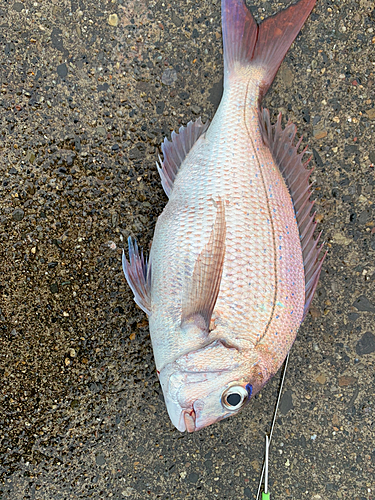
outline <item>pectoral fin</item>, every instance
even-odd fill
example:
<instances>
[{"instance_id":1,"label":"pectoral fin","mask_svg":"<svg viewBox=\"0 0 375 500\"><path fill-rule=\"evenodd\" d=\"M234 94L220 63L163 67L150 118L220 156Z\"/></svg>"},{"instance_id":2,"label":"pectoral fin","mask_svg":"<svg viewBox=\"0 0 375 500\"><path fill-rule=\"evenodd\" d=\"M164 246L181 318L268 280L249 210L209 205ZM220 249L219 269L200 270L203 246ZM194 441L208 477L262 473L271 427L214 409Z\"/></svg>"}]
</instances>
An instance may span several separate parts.
<instances>
[{"instance_id":1,"label":"pectoral fin","mask_svg":"<svg viewBox=\"0 0 375 500\"><path fill-rule=\"evenodd\" d=\"M185 291L182 304L182 314L181 325L187 322L194 321L201 323L204 330L208 332L211 318L219 292L223 269L225 250L225 241L226 231L225 210L223 201L219 200L217 203L217 213L214 225L209 240L199 255L194 267L194 271Z\"/></svg>"},{"instance_id":2,"label":"pectoral fin","mask_svg":"<svg viewBox=\"0 0 375 500\"><path fill-rule=\"evenodd\" d=\"M124 252L122 258L123 270L127 281L134 294L134 299L138 306L149 316L151 315L151 265L143 255L143 251L139 252L138 246L136 241L133 242L130 236L128 240L129 250L129 263L127 260Z\"/></svg>"}]
</instances>

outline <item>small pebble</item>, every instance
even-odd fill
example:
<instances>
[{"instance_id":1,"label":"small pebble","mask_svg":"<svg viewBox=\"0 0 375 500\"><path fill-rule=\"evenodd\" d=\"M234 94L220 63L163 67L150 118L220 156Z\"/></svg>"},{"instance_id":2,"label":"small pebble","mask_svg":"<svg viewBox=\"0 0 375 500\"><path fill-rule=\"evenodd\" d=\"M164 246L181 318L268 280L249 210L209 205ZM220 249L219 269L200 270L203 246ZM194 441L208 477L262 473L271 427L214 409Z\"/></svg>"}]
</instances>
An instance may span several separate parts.
<instances>
[{"instance_id":1,"label":"small pebble","mask_svg":"<svg viewBox=\"0 0 375 500\"><path fill-rule=\"evenodd\" d=\"M327 136L327 131L324 126L325 125L319 125L321 126L314 127L313 130L313 135L315 139L321 139Z\"/></svg>"},{"instance_id":2,"label":"small pebble","mask_svg":"<svg viewBox=\"0 0 375 500\"><path fill-rule=\"evenodd\" d=\"M65 78L66 77L68 73L68 69L66 64L64 63L57 66L57 73L61 78Z\"/></svg>"},{"instance_id":3,"label":"small pebble","mask_svg":"<svg viewBox=\"0 0 375 500\"><path fill-rule=\"evenodd\" d=\"M358 342L356 346L356 353L360 356L361 356L375 352L375 336L370 332L366 332L361 338Z\"/></svg>"},{"instance_id":4,"label":"small pebble","mask_svg":"<svg viewBox=\"0 0 375 500\"><path fill-rule=\"evenodd\" d=\"M288 65L284 62L281 67L278 73L278 77L285 85L288 88L292 86L294 78L294 74L293 72Z\"/></svg>"},{"instance_id":5,"label":"small pebble","mask_svg":"<svg viewBox=\"0 0 375 500\"><path fill-rule=\"evenodd\" d=\"M102 466L100 465L104 465L106 462L105 456L102 454L100 454L96 456L96 464Z\"/></svg>"},{"instance_id":6,"label":"small pebble","mask_svg":"<svg viewBox=\"0 0 375 500\"><path fill-rule=\"evenodd\" d=\"M200 113L201 109L200 107L196 105L192 105L190 108L193 113L197 115Z\"/></svg>"},{"instance_id":7,"label":"small pebble","mask_svg":"<svg viewBox=\"0 0 375 500\"><path fill-rule=\"evenodd\" d=\"M20 2L15 2L13 5L13 10L17 12L21 12L24 8L24 4Z\"/></svg>"},{"instance_id":8,"label":"small pebble","mask_svg":"<svg viewBox=\"0 0 375 500\"><path fill-rule=\"evenodd\" d=\"M162 83L165 85L169 86L173 84L177 79L177 75L176 71L172 68L168 68L163 72L162 79Z\"/></svg>"},{"instance_id":9,"label":"small pebble","mask_svg":"<svg viewBox=\"0 0 375 500\"><path fill-rule=\"evenodd\" d=\"M12 214L12 218L17 221L21 221L24 217L24 211L22 209L18 208L14 210Z\"/></svg>"},{"instance_id":10,"label":"small pebble","mask_svg":"<svg viewBox=\"0 0 375 500\"><path fill-rule=\"evenodd\" d=\"M106 137L106 131L104 127L100 126L99 125L96 129L97 134L104 137L105 135Z\"/></svg>"},{"instance_id":11,"label":"small pebble","mask_svg":"<svg viewBox=\"0 0 375 500\"><path fill-rule=\"evenodd\" d=\"M334 243L338 243L337 244L346 246L350 244L352 240L351 239L346 237L341 233L335 233L332 238Z\"/></svg>"},{"instance_id":12,"label":"small pebble","mask_svg":"<svg viewBox=\"0 0 375 500\"><path fill-rule=\"evenodd\" d=\"M347 376L340 376L338 380L338 385L341 387L346 387L354 384L357 380L355 377Z\"/></svg>"},{"instance_id":13,"label":"small pebble","mask_svg":"<svg viewBox=\"0 0 375 500\"><path fill-rule=\"evenodd\" d=\"M117 14L110 14L108 18L108 23L110 26L117 27L119 22L119 19Z\"/></svg>"}]
</instances>

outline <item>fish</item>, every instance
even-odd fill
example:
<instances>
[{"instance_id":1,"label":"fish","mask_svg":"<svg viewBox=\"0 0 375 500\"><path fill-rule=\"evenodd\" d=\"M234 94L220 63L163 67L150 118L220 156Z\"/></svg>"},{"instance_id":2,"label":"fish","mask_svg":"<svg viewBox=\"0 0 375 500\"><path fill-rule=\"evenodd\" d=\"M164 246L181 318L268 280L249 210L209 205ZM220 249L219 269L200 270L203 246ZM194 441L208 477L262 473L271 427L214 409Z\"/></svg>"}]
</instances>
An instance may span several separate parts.
<instances>
[{"instance_id":1,"label":"fish","mask_svg":"<svg viewBox=\"0 0 375 500\"><path fill-rule=\"evenodd\" d=\"M159 157L157 167L168 202L157 221L148 260L134 239L129 238L129 260L123 255L123 271L138 306L147 314L156 368L170 420L180 432L193 432L236 414L245 407L281 367L294 342L299 328L307 313L316 289L325 255L319 236L314 237L316 222L312 210L309 159L305 160L306 148L301 151L295 125L289 122L283 129L281 116L271 125L269 110L260 108L262 99L271 85L285 55L313 8L316 0L301 0L258 24L243 0L221 0L224 65L224 88L221 102L211 122L192 121L161 144L163 160Z\"/></svg>"}]
</instances>

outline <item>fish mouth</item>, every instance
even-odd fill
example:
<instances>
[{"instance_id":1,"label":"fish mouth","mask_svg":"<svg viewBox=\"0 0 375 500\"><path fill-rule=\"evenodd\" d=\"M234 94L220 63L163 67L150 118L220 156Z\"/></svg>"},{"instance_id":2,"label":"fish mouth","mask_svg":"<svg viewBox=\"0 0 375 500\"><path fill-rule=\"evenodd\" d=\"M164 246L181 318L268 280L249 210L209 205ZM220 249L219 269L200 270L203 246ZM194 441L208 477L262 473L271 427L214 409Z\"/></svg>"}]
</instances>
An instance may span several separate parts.
<instances>
[{"instance_id":1,"label":"fish mouth","mask_svg":"<svg viewBox=\"0 0 375 500\"><path fill-rule=\"evenodd\" d=\"M184 408L181 414L180 421L185 428L187 432L191 433L201 429L207 425L202 420L202 412L204 408L204 401L198 398L193 404L191 408L188 409Z\"/></svg>"},{"instance_id":2,"label":"fish mouth","mask_svg":"<svg viewBox=\"0 0 375 500\"><path fill-rule=\"evenodd\" d=\"M186 431L190 433L195 431L196 430L196 414L194 409L190 409L192 410L184 410L182 414L182 415L184 422Z\"/></svg>"},{"instance_id":3,"label":"fish mouth","mask_svg":"<svg viewBox=\"0 0 375 500\"><path fill-rule=\"evenodd\" d=\"M230 415L230 413L226 414L225 416L221 416L216 419L210 420L208 421L202 418L200 414L200 410L203 409L203 404L201 400L198 400L193 406L193 408L188 409L184 409L181 413L180 420L180 424L177 428L182 432L186 431L190 433L200 430L204 428L208 425L215 423Z\"/></svg>"},{"instance_id":4,"label":"fish mouth","mask_svg":"<svg viewBox=\"0 0 375 500\"><path fill-rule=\"evenodd\" d=\"M170 418L174 426L181 432L187 432L191 433L198 430L197 419L197 415L193 405L189 408L183 408L177 403L169 401L167 396L166 401L167 410Z\"/></svg>"}]
</instances>

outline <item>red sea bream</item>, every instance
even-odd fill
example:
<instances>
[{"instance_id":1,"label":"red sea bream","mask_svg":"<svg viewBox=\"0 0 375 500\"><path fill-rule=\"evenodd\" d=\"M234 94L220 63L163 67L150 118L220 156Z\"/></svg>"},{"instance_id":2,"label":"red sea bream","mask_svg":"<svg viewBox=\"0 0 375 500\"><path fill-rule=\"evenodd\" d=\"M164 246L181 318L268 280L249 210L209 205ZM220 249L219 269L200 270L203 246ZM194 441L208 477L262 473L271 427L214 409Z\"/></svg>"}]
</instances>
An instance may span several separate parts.
<instances>
[{"instance_id":1,"label":"red sea bream","mask_svg":"<svg viewBox=\"0 0 375 500\"><path fill-rule=\"evenodd\" d=\"M313 236L315 224L311 211L308 164L301 159L306 151L298 152L300 141L295 143L296 130L293 123L281 128L281 116L275 125L271 125L268 111L260 108L261 100L271 84L286 53L314 6L316 0L302 0L258 25L243 0L222 0L222 18L224 53L224 91L220 105L211 123L191 122L162 144L163 159L158 166L162 184L169 200L157 222L148 263L135 242L129 241L129 262L123 257L124 272L138 305L147 313L156 365L168 412L173 424L181 431L195 431L236 413L254 396L279 369L292 345L313 297L322 266L321 247Z\"/></svg>"}]
</instances>

